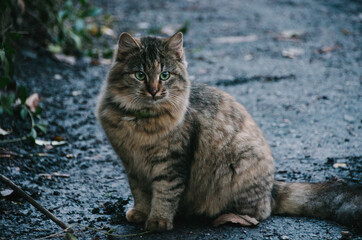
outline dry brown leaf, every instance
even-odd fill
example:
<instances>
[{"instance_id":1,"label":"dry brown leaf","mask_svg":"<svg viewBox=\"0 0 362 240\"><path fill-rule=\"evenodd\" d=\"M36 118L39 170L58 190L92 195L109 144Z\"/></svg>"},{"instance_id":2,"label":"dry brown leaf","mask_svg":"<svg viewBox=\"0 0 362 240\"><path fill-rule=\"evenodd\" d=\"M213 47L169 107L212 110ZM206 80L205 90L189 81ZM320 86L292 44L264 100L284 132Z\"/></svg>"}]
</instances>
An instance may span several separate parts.
<instances>
[{"instance_id":1,"label":"dry brown leaf","mask_svg":"<svg viewBox=\"0 0 362 240\"><path fill-rule=\"evenodd\" d=\"M65 141L65 139L61 136L56 136L52 138L52 141Z\"/></svg>"},{"instance_id":2,"label":"dry brown leaf","mask_svg":"<svg viewBox=\"0 0 362 240\"><path fill-rule=\"evenodd\" d=\"M259 222L254 218L250 217L247 215L238 215L231 213L227 213L229 214L223 214L213 221L213 226L215 227L226 224L227 223L233 223L238 224L242 226L248 226L246 227L255 226L259 224Z\"/></svg>"},{"instance_id":3,"label":"dry brown leaf","mask_svg":"<svg viewBox=\"0 0 362 240\"><path fill-rule=\"evenodd\" d=\"M39 103L39 97L38 93L33 93L35 94L30 95L26 100L25 104L30 108L31 112L35 112L37 107Z\"/></svg>"}]
</instances>

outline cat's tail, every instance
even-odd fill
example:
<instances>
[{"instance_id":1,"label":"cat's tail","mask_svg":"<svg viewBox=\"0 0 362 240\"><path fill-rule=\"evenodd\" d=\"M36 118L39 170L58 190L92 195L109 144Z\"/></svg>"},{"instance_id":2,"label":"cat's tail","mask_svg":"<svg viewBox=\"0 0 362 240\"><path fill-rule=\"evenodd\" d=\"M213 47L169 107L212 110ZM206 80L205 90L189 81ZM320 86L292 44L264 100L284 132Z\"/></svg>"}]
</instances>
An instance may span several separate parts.
<instances>
[{"instance_id":1,"label":"cat's tail","mask_svg":"<svg viewBox=\"0 0 362 240\"><path fill-rule=\"evenodd\" d=\"M290 183L275 181L272 192L272 214L278 214L296 216L306 216L334 220L344 225L350 225L362 228L362 185L349 185L339 182L313 183Z\"/></svg>"}]
</instances>

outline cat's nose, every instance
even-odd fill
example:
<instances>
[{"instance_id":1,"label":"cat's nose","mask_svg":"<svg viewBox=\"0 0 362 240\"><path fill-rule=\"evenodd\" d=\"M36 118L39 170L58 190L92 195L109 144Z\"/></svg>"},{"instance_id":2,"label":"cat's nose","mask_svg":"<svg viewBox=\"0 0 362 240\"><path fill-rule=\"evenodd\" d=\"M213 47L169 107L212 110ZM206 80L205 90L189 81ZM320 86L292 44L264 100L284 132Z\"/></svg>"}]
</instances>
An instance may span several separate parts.
<instances>
[{"instance_id":1,"label":"cat's nose","mask_svg":"<svg viewBox=\"0 0 362 240\"><path fill-rule=\"evenodd\" d=\"M155 88L153 89L149 89L149 94L150 92L153 97L154 97L159 90Z\"/></svg>"}]
</instances>

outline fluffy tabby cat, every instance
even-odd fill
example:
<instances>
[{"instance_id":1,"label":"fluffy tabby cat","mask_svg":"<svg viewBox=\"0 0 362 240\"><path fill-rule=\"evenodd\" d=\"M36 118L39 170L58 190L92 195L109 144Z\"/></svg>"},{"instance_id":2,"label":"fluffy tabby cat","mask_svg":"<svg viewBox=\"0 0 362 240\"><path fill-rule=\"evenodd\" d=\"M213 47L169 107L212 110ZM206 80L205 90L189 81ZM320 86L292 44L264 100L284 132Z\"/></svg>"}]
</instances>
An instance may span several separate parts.
<instances>
[{"instance_id":1,"label":"fluffy tabby cat","mask_svg":"<svg viewBox=\"0 0 362 240\"><path fill-rule=\"evenodd\" d=\"M216 217L224 213L236 213L260 220L264 220L272 214L299 215L333 219L345 224L362 223L362 186L345 186L341 183L289 183L274 181L274 161L269 147L261 131L243 106L229 95L215 88L196 83L190 83L187 73L187 64L183 47L182 33L178 33L171 37L164 39L152 37L134 38L127 33L122 33L119 39L113 62L101 92L97 108L98 118L115 152L119 155L126 170L134 200L134 207L128 210L126 216L128 221L138 223L145 222L146 229L160 231L173 229L173 220L176 214Z\"/></svg>"}]
</instances>

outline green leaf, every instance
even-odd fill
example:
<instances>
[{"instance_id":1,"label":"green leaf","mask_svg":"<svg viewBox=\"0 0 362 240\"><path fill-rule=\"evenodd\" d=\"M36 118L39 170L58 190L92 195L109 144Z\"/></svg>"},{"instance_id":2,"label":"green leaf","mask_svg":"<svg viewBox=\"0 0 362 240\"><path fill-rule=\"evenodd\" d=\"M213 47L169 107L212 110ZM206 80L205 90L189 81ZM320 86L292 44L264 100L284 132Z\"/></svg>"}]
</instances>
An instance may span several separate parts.
<instances>
[{"instance_id":1,"label":"green leaf","mask_svg":"<svg viewBox=\"0 0 362 240\"><path fill-rule=\"evenodd\" d=\"M10 78L5 76L3 77L1 77L0 80L0 89L2 89L6 87L10 81Z\"/></svg>"},{"instance_id":2,"label":"green leaf","mask_svg":"<svg viewBox=\"0 0 362 240\"><path fill-rule=\"evenodd\" d=\"M28 93L26 87L23 85L22 85L18 87L17 90L17 96L21 101L22 104L25 104L26 100L28 96Z\"/></svg>"},{"instance_id":3,"label":"green leaf","mask_svg":"<svg viewBox=\"0 0 362 240\"><path fill-rule=\"evenodd\" d=\"M53 53L61 53L62 51L62 47L59 45L54 44L50 44L47 46L47 50Z\"/></svg>"},{"instance_id":4,"label":"green leaf","mask_svg":"<svg viewBox=\"0 0 362 240\"><path fill-rule=\"evenodd\" d=\"M58 21L60 22L67 17L67 12L63 10L59 10L57 16L58 14L57 18L58 16Z\"/></svg>"},{"instance_id":5,"label":"green leaf","mask_svg":"<svg viewBox=\"0 0 362 240\"><path fill-rule=\"evenodd\" d=\"M27 116L28 113L26 109L24 109L24 106L20 111L20 115L23 120L25 120Z\"/></svg>"},{"instance_id":6,"label":"green leaf","mask_svg":"<svg viewBox=\"0 0 362 240\"><path fill-rule=\"evenodd\" d=\"M104 49L102 56L103 54L103 58L110 59L113 57L114 50L112 49L106 49L105 51Z\"/></svg>"},{"instance_id":7,"label":"green leaf","mask_svg":"<svg viewBox=\"0 0 362 240\"><path fill-rule=\"evenodd\" d=\"M11 108L7 107L4 108L4 109L9 115L13 115L13 110Z\"/></svg>"},{"instance_id":8,"label":"green leaf","mask_svg":"<svg viewBox=\"0 0 362 240\"><path fill-rule=\"evenodd\" d=\"M99 16L97 15L101 14L102 10L102 8L93 7L93 8L89 10L86 14L86 16L94 17L95 16Z\"/></svg>"},{"instance_id":9,"label":"green leaf","mask_svg":"<svg viewBox=\"0 0 362 240\"><path fill-rule=\"evenodd\" d=\"M4 109L1 105L0 107L0 114L3 114L4 110Z\"/></svg>"},{"instance_id":10,"label":"green leaf","mask_svg":"<svg viewBox=\"0 0 362 240\"><path fill-rule=\"evenodd\" d=\"M32 128L30 133L30 137L35 140L37 136L37 133L35 128Z\"/></svg>"},{"instance_id":11,"label":"green leaf","mask_svg":"<svg viewBox=\"0 0 362 240\"><path fill-rule=\"evenodd\" d=\"M36 127L40 130L45 134L47 133L47 125L45 124L36 124Z\"/></svg>"},{"instance_id":12,"label":"green leaf","mask_svg":"<svg viewBox=\"0 0 362 240\"><path fill-rule=\"evenodd\" d=\"M85 29L85 25L84 20L79 18L79 19L76 20L74 25L74 29L79 32L80 31L84 30Z\"/></svg>"},{"instance_id":13,"label":"green leaf","mask_svg":"<svg viewBox=\"0 0 362 240\"><path fill-rule=\"evenodd\" d=\"M14 94L10 94L7 96L3 95L1 98L1 105L5 108L11 108L11 106L14 102L15 98L15 95Z\"/></svg>"},{"instance_id":14,"label":"green leaf","mask_svg":"<svg viewBox=\"0 0 362 240\"><path fill-rule=\"evenodd\" d=\"M82 41L80 37L73 32L70 31L70 37L74 42L76 46L77 49L81 49L82 44L81 41Z\"/></svg>"},{"instance_id":15,"label":"green leaf","mask_svg":"<svg viewBox=\"0 0 362 240\"><path fill-rule=\"evenodd\" d=\"M0 49L0 58L1 62L4 62L5 60L5 53L4 49Z\"/></svg>"}]
</instances>

